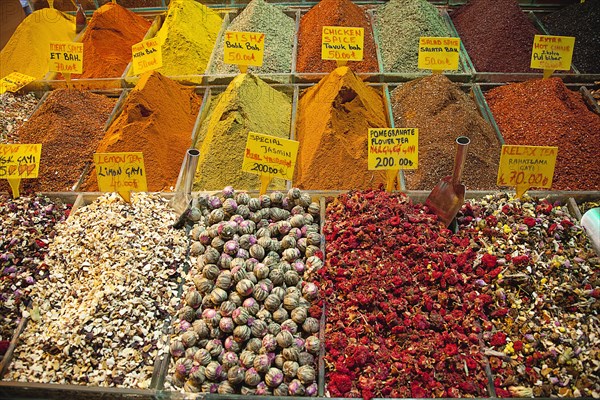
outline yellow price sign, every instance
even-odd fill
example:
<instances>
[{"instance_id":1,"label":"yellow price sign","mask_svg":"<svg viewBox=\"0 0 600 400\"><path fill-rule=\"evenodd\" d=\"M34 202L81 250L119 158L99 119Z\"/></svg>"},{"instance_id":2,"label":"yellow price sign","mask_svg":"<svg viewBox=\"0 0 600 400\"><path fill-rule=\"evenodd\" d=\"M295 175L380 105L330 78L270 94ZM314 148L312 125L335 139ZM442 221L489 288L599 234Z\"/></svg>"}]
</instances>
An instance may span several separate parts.
<instances>
[{"instance_id":1,"label":"yellow price sign","mask_svg":"<svg viewBox=\"0 0 600 400\"><path fill-rule=\"evenodd\" d=\"M459 66L460 42L460 38L448 37L420 37L419 43L418 60L418 69L429 69L436 72L446 70L458 70Z\"/></svg>"},{"instance_id":2,"label":"yellow price sign","mask_svg":"<svg viewBox=\"0 0 600 400\"><path fill-rule=\"evenodd\" d=\"M53 72L57 72L65 74L79 74L83 73L83 49L84 51L83 43L69 42L50 42L49 53L49 71Z\"/></svg>"},{"instance_id":3,"label":"yellow price sign","mask_svg":"<svg viewBox=\"0 0 600 400\"><path fill-rule=\"evenodd\" d=\"M0 80L0 94L1 94L7 91L12 92L16 92L28 84L36 80L36 78L34 77L16 72L13 72Z\"/></svg>"},{"instance_id":4,"label":"yellow price sign","mask_svg":"<svg viewBox=\"0 0 600 400\"><path fill-rule=\"evenodd\" d=\"M162 58L162 47L159 43L158 39L152 38L133 45L132 48L132 66L134 75L139 75L145 72L155 70L162 67L163 63Z\"/></svg>"},{"instance_id":5,"label":"yellow price sign","mask_svg":"<svg viewBox=\"0 0 600 400\"><path fill-rule=\"evenodd\" d=\"M30 179L38 177L41 154L42 144L0 144L0 179L7 179L11 187L14 199L19 197L19 188L21 179Z\"/></svg>"},{"instance_id":6,"label":"yellow price sign","mask_svg":"<svg viewBox=\"0 0 600 400\"><path fill-rule=\"evenodd\" d=\"M226 31L224 35L224 62L230 64L239 65L242 72L246 72L247 66L262 66L264 54L265 34L258 32L246 32Z\"/></svg>"},{"instance_id":7,"label":"yellow price sign","mask_svg":"<svg viewBox=\"0 0 600 400\"><path fill-rule=\"evenodd\" d=\"M521 197L529 188L551 188L558 150L558 147L504 145L502 147L497 179L497 186L511 186L516 188L517 197Z\"/></svg>"},{"instance_id":8,"label":"yellow price sign","mask_svg":"<svg viewBox=\"0 0 600 400\"><path fill-rule=\"evenodd\" d=\"M261 176L261 193L265 192L271 179L276 177L291 180L293 176L300 142L268 135L251 132L249 132L244 155L242 167L242 171L259 175Z\"/></svg>"},{"instance_id":9,"label":"yellow price sign","mask_svg":"<svg viewBox=\"0 0 600 400\"><path fill-rule=\"evenodd\" d=\"M348 61L359 61L363 60L364 41L364 28L356 27L328 26L323 26L322 31L322 50L321 54L323 60L335 60L344 63Z\"/></svg>"},{"instance_id":10,"label":"yellow price sign","mask_svg":"<svg viewBox=\"0 0 600 400\"><path fill-rule=\"evenodd\" d=\"M530 68L535 69L544 69L544 77L548 77L556 70L571 70L571 65L573 52L575 41L575 37L540 35L535 35L532 51Z\"/></svg>"},{"instance_id":11,"label":"yellow price sign","mask_svg":"<svg viewBox=\"0 0 600 400\"><path fill-rule=\"evenodd\" d=\"M418 128L375 128L368 130L368 170L387 170L387 178L386 191L392 191L397 176L400 169L418 169Z\"/></svg>"},{"instance_id":12,"label":"yellow price sign","mask_svg":"<svg viewBox=\"0 0 600 400\"><path fill-rule=\"evenodd\" d=\"M101 192L118 192L128 203L130 200L130 192L142 192L147 191L147 185L146 174L143 155L141 152L117 152L113 153L94 153L94 160L98 185Z\"/></svg>"}]
</instances>

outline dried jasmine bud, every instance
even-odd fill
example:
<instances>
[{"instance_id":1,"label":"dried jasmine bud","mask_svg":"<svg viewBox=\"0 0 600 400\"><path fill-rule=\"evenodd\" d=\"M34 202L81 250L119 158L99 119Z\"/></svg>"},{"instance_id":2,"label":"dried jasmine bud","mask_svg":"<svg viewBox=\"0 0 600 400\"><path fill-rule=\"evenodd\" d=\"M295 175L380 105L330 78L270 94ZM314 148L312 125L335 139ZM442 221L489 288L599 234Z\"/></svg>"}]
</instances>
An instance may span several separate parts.
<instances>
[{"instance_id":1,"label":"dried jasmine bud","mask_svg":"<svg viewBox=\"0 0 600 400\"><path fill-rule=\"evenodd\" d=\"M245 368L251 368L253 365L254 360L257 355L253 352L248 350L243 350L240 356L240 361L241 365Z\"/></svg>"},{"instance_id":2,"label":"dried jasmine bud","mask_svg":"<svg viewBox=\"0 0 600 400\"><path fill-rule=\"evenodd\" d=\"M234 303L228 300L227 300L220 304L220 312L223 317L229 317L233 314L232 313L237 307Z\"/></svg>"},{"instance_id":3,"label":"dried jasmine bud","mask_svg":"<svg viewBox=\"0 0 600 400\"><path fill-rule=\"evenodd\" d=\"M279 297L275 294L271 294L269 295L268 295L264 302L264 307L269 311L274 312L278 309L281 304L281 301Z\"/></svg>"},{"instance_id":4,"label":"dried jasmine bud","mask_svg":"<svg viewBox=\"0 0 600 400\"><path fill-rule=\"evenodd\" d=\"M212 381L216 381L221 377L222 371L222 367L219 363L215 361L211 361L205 368L205 375L208 380Z\"/></svg>"},{"instance_id":5,"label":"dried jasmine bud","mask_svg":"<svg viewBox=\"0 0 600 400\"><path fill-rule=\"evenodd\" d=\"M273 283L275 286L279 286L283 284L284 280L284 274L279 268L275 268L270 271L269 278ZM287 251L292 249L288 249L284 251Z\"/></svg>"},{"instance_id":6,"label":"dried jasmine bud","mask_svg":"<svg viewBox=\"0 0 600 400\"><path fill-rule=\"evenodd\" d=\"M202 301L202 296L196 290L192 290L186 294L185 301L187 305L188 306L194 309L197 309L200 305Z\"/></svg>"},{"instance_id":7,"label":"dried jasmine bud","mask_svg":"<svg viewBox=\"0 0 600 400\"><path fill-rule=\"evenodd\" d=\"M300 353L299 349L296 347L289 347L283 349L282 354L285 360L288 361L294 361L298 362Z\"/></svg>"},{"instance_id":8,"label":"dried jasmine bud","mask_svg":"<svg viewBox=\"0 0 600 400\"><path fill-rule=\"evenodd\" d=\"M295 270L290 270L284 273L284 281L287 286L293 286L297 285L300 280L300 276L298 274Z\"/></svg>"},{"instance_id":9,"label":"dried jasmine bud","mask_svg":"<svg viewBox=\"0 0 600 400\"><path fill-rule=\"evenodd\" d=\"M181 340L183 344L186 348L189 348L193 346L197 343L198 339L198 335L195 331L191 330L190 330L188 331L187 331L181 335Z\"/></svg>"},{"instance_id":10,"label":"dried jasmine bud","mask_svg":"<svg viewBox=\"0 0 600 400\"><path fill-rule=\"evenodd\" d=\"M186 350L184 344L179 340L174 340L170 345L170 354L175 358L179 358L183 356Z\"/></svg>"},{"instance_id":11,"label":"dried jasmine bud","mask_svg":"<svg viewBox=\"0 0 600 400\"><path fill-rule=\"evenodd\" d=\"M257 386L261 381L261 377L257 371L253 368L249 368L245 373L245 376L244 381L247 385L252 386Z\"/></svg>"},{"instance_id":12,"label":"dried jasmine bud","mask_svg":"<svg viewBox=\"0 0 600 400\"><path fill-rule=\"evenodd\" d=\"M320 345L321 343L319 339L315 336L311 336L306 339L305 343L305 347L308 352L314 355L318 354L320 350Z\"/></svg>"},{"instance_id":13,"label":"dried jasmine bud","mask_svg":"<svg viewBox=\"0 0 600 400\"><path fill-rule=\"evenodd\" d=\"M208 350L212 357L215 357L222 353L224 349L223 348L221 341L218 339L214 339L209 341L205 347L207 351Z\"/></svg>"},{"instance_id":14,"label":"dried jasmine bud","mask_svg":"<svg viewBox=\"0 0 600 400\"><path fill-rule=\"evenodd\" d=\"M227 371L232 367L239 364L239 359L236 353L229 351L225 353L224 353L222 362L223 368Z\"/></svg>"},{"instance_id":15,"label":"dried jasmine bud","mask_svg":"<svg viewBox=\"0 0 600 400\"><path fill-rule=\"evenodd\" d=\"M305 388L303 384L297 379L293 379L288 385L289 390L289 394L292 396L303 396L305 393Z\"/></svg>"},{"instance_id":16,"label":"dried jasmine bud","mask_svg":"<svg viewBox=\"0 0 600 400\"><path fill-rule=\"evenodd\" d=\"M263 308L263 309L260 310L256 315L257 318L264 321L269 321L273 318L272 317L271 313L267 310Z\"/></svg>"},{"instance_id":17,"label":"dried jasmine bud","mask_svg":"<svg viewBox=\"0 0 600 400\"><path fill-rule=\"evenodd\" d=\"M297 324L301 324L305 321L308 316L308 311L306 308L302 307L298 307L294 309L293 309L291 313L291 319Z\"/></svg>"},{"instance_id":18,"label":"dried jasmine bud","mask_svg":"<svg viewBox=\"0 0 600 400\"><path fill-rule=\"evenodd\" d=\"M227 372L227 380L233 385L237 385L241 384L244 380L245 374L245 370L242 366L232 365Z\"/></svg>"},{"instance_id":19,"label":"dried jasmine bud","mask_svg":"<svg viewBox=\"0 0 600 400\"><path fill-rule=\"evenodd\" d=\"M282 330L286 330L292 333L293 335L297 333L298 329L298 327L296 323L292 320L290 319L288 319L281 323L281 328Z\"/></svg>"},{"instance_id":20,"label":"dried jasmine bud","mask_svg":"<svg viewBox=\"0 0 600 400\"><path fill-rule=\"evenodd\" d=\"M262 320L258 319L255 319L252 323L251 328L251 332L254 337L258 338L262 338L267 332L267 323Z\"/></svg>"},{"instance_id":21,"label":"dried jasmine bud","mask_svg":"<svg viewBox=\"0 0 600 400\"><path fill-rule=\"evenodd\" d=\"M279 324L275 323L270 323L267 328L269 334L273 335L274 336L278 334L281 330L281 326Z\"/></svg>"},{"instance_id":22,"label":"dried jasmine bud","mask_svg":"<svg viewBox=\"0 0 600 400\"><path fill-rule=\"evenodd\" d=\"M273 394L276 396L287 396L288 394L289 389L287 384L285 383L281 383L278 387L274 389Z\"/></svg>"},{"instance_id":23,"label":"dried jasmine bud","mask_svg":"<svg viewBox=\"0 0 600 400\"><path fill-rule=\"evenodd\" d=\"M298 360L298 362L301 366L308 365L314 365L315 359L313 355L307 352L300 352Z\"/></svg>"},{"instance_id":24,"label":"dried jasmine bud","mask_svg":"<svg viewBox=\"0 0 600 400\"><path fill-rule=\"evenodd\" d=\"M265 250L259 243L252 245L249 250L249 253L251 257L256 259L260 261L264 259L265 254Z\"/></svg>"},{"instance_id":25,"label":"dried jasmine bud","mask_svg":"<svg viewBox=\"0 0 600 400\"><path fill-rule=\"evenodd\" d=\"M213 281L208 279L204 277L199 277L201 278L196 278L194 279L194 283L198 292L204 295L211 292L214 287L214 285Z\"/></svg>"},{"instance_id":26,"label":"dried jasmine bud","mask_svg":"<svg viewBox=\"0 0 600 400\"><path fill-rule=\"evenodd\" d=\"M237 283L236 288L237 293L242 296L247 296L251 295L254 287L254 283L250 280L248 279L244 279Z\"/></svg>"},{"instance_id":27,"label":"dried jasmine bud","mask_svg":"<svg viewBox=\"0 0 600 400\"><path fill-rule=\"evenodd\" d=\"M232 302L238 307L240 307L242 304L243 300L241 296L236 292L230 292L228 299L228 300Z\"/></svg>"},{"instance_id":28,"label":"dried jasmine bud","mask_svg":"<svg viewBox=\"0 0 600 400\"><path fill-rule=\"evenodd\" d=\"M250 318L250 313L246 310L248 309L241 307L236 308L232 313L232 317L234 322L239 325L243 325L247 323L249 318Z\"/></svg>"},{"instance_id":29,"label":"dried jasmine bud","mask_svg":"<svg viewBox=\"0 0 600 400\"><path fill-rule=\"evenodd\" d=\"M303 324L302 327L305 332L310 334L317 333L319 330L319 323L316 319L312 317L308 317Z\"/></svg>"},{"instance_id":30,"label":"dried jasmine bud","mask_svg":"<svg viewBox=\"0 0 600 400\"><path fill-rule=\"evenodd\" d=\"M281 302L284 299L286 292L284 288L280 286L279 286L272 288L271 294L276 295L279 299Z\"/></svg>"},{"instance_id":31,"label":"dried jasmine bud","mask_svg":"<svg viewBox=\"0 0 600 400\"><path fill-rule=\"evenodd\" d=\"M211 292L210 297L211 301L216 305L220 305L223 302L227 300L228 296L226 291L222 289L217 287Z\"/></svg>"},{"instance_id":32,"label":"dried jasmine bud","mask_svg":"<svg viewBox=\"0 0 600 400\"><path fill-rule=\"evenodd\" d=\"M196 362L202 366L206 366L212 359L210 352L204 348L201 348L195 352L193 359Z\"/></svg>"},{"instance_id":33,"label":"dried jasmine bud","mask_svg":"<svg viewBox=\"0 0 600 400\"><path fill-rule=\"evenodd\" d=\"M264 354L260 354L254 359L253 366L256 371L260 373L266 373L269 369L271 365L271 360L270 360L268 355Z\"/></svg>"},{"instance_id":34,"label":"dried jasmine bud","mask_svg":"<svg viewBox=\"0 0 600 400\"><path fill-rule=\"evenodd\" d=\"M302 294L304 298L310 301L315 300L318 296L318 286L311 282L307 282L309 283L305 283L302 289Z\"/></svg>"},{"instance_id":35,"label":"dried jasmine bud","mask_svg":"<svg viewBox=\"0 0 600 400\"><path fill-rule=\"evenodd\" d=\"M262 339L262 347L268 352L272 352L276 350L277 346L277 342L274 335L272 334L266 334Z\"/></svg>"},{"instance_id":36,"label":"dried jasmine bud","mask_svg":"<svg viewBox=\"0 0 600 400\"><path fill-rule=\"evenodd\" d=\"M194 385L195 386L201 387L205 380L205 367L203 366L193 366L190 371L189 376L189 378Z\"/></svg>"},{"instance_id":37,"label":"dried jasmine bud","mask_svg":"<svg viewBox=\"0 0 600 400\"><path fill-rule=\"evenodd\" d=\"M248 342L246 346L246 350L251 351L256 354L258 354L262 346L262 340L257 338L253 338L248 341Z\"/></svg>"},{"instance_id":38,"label":"dried jasmine bud","mask_svg":"<svg viewBox=\"0 0 600 400\"><path fill-rule=\"evenodd\" d=\"M256 301L256 299L250 297L246 299L245 299L242 305L251 315L255 315L259 312L260 308L260 304Z\"/></svg>"},{"instance_id":39,"label":"dried jasmine bud","mask_svg":"<svg viewBox=\"0 0 600 400\"><path fill-rule=\"evenodd\" d=\"M298 307L299 303L299 296L296 294L286 294L286 295L283 300L283 307L287 310L291 312L294 309Z\"/></svg>"},{"instance_id":40,"label":"dried jasmine bud","mask_svg":"<svg viewBox=\"0 0 600 400\"><path fill-rule=\"evenodd\" d=\"M269 369L265 376L265 382L267 386L274 388L278 387L283 381L283 375L282 371L276 368L269 368Z\"/></svg>"},{"instance_id":41,"label":"dried jasmine bud","mask_svg":"<svg viewBox=\"0 0 600 400\"><path fill-rule=\"evenodd\" d=\"M282 370L285 360L282 354L277 354L274 360L274 366Z\"/></svg>"},{"instance_id":42,"label":"dried jasmine bud","mask_svg":"<svg viewBox=\"0 0 600 400\"><path fill-rule=\"evenodd\" d=\"M235 328L233 332L233 336L234 340L240 343L244 342L249 339L251 335L251 331L250 327L244 325L240 325Z\"/></svg>"},{"instance_id":43,"label":"dried jasmine bud","mask_svg":"<svg viewBox=\"0 0 600 400\"><path fill-rule=\"evenodd\" d=\"M231 384L231 383L227 381L224 381L219 383L218 392L220 394L233 394L235 393L235 389Z\"/></svg>"},{"instance_id":44,"label":"dried jasmine bud","mask_svg":"<svg viewBox=\"0 0 600 400\"><path fill-rule=\"evenodd\" d=\"M197 320L192 323L192 328L196 334L197 334L199 339L203 339L209 337L210 332L208 327L204 320Z\"/></svg>"},{"instance_id":45,"label":"dried jasmine bud","mask_svg":"<svg viewBox=\"0 0 600 400\"><path fill-rule=\"evenodd\" d=\"M297 374L298 370L300 366L298 365L300 364L295 361L285 361L283 364L283 373L286 377L291 378L295 378Z\"/></svg>"},{"instance_id":46,"label":"dried jasmine bud","mask_svg":"<svg viewBox=\"0 0 600 400\"><path fill-rule=\"evenodd\" d=\"M241 349L241 347L239 343L234 340L232 336L230 336L225 339L224 346L224 348L228 351L233 351L231 352L239 353Z\"/></svg>"},{"instance_id":47,"label":"dried jasmine bud","mask_svg":"<svg viewBox=\"0 0 600 400\"><path fill-rule=\"evenodd\" d=\"M187 321L191 323L194 320L195 316L195 311L192 307L185 305L187 306L182 307L179 312L179 318L183 320Z\"/></svg>"},{"instance_id":48,"label":"dried jasmine bud","mask_svg":"<svg viewBox=\"0 0 600 400\"><path fill-rule=\"evenodd\" d=\"M278 344L281 348L285 348L289 347L294 343L294 339L293 335L289 331L283 330L281 330L276 336L276 340Z\"/></svg>"},{"instance_id":49,"label":"dried jasmine bud","mask_svg":"<svg viewBox=\"0 0 600 400\"><path fill-rule=\"evenodd\" d=\"M193 365L193 361L186 358L179 358L175 363L175 374L181 381L185 381L186 380L191 369Z\"/></svg>"},{"instance_id":50,"label":"dried jasmine bud","mask_svg":"<svg viewBox=\"0 0 600 400\"><path fill-rule=\"evenodd\" d=\"M317 396L318 392L318 385L315 383L313 383L306 387L305 394L308 396L313 397Z\"/></svg>"}]
</instances>

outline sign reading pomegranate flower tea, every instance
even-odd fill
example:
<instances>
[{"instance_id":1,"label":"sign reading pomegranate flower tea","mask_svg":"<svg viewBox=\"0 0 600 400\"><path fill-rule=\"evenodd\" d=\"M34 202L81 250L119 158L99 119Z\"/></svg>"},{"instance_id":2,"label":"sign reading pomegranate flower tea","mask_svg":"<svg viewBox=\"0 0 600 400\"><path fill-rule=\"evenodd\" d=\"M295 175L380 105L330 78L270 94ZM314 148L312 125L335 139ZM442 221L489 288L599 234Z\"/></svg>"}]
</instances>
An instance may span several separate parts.
<instances>
[{"instance_id":1,"label":"sign reading pomegranate flower tea","mask_svg":"<svg viewBox=\"0 0 600 400\"><path fill-rule=\"evenodd\" d=\"M363 60L364 41L364 28L356 27L328 26L323 26L322 31L322 50L321 54L323 60L332 60L344 62L349 61L359 61Z\"/></svg>"},{"instance_id":2,"label":"sign reading pomegranate flower tea","mask_svg":"<svg viewBox=\"0 0 600 400\"><path fill-rule=\"evenodd\" d=\"M130 200L130 192L143 192L147 191L147 185L146 174L143 155L141 152L117 152L113 153L94 153L94 160L99 190L105 192L118 192L128 203Z\"/></svg>"},{"instance_id":3,"label":"sign reading pomegranate flower tea","mask_svg":"<svg viewBox=\"0 0 600 400\"><path fill-rule=\"evenodd\" d=\"M535 146L526 146L504 145L502 147L497 179L497 186L511 186L516 188L517 197L521 197L529 188L551 188L558 150L558 147Z\"/></svg>"},{"instance_id":4,"label":"sign reading pomegranate flower tea","mask_svg":"<svg viewBox=\"0 0 600 400\"><path fill-rule=\"evenodd\" d=\"M83 43L69 42L50 42L49 61L49 71L54 72L74 74L79 74L83 73L83 49L84 51Z\"/></svg>"},{"instance_id":5,"label":"sign reading pomegranate flower tea","mask_svg":"<svg viewBox=\"0 0 600 400\"><path fill-rule=\"evenodd\" d=\"M230 64L248 66L262 66L264 54L265 34L258 32L246 32L226 31L224 35L224 62Z\"/></svg>"},{"instance_id":6,"label":"sign reading pomegranate flower tea","mask_svg":"<svg viewBox=\"0 0 600 400\"><path fill-rule=\"evenodd\" d=\"M132 66L134 75L139 75L145 72L155 70L162 67L163 62L162 59L162 49L157 38L152 38L133 45L132 48Z\"/></svg>"},{"instance_id":7,"label":"sign reading pomegranate flower tea","mask_svg":"<svg viewBox=\"0 0 600 400\"><path fill-rule=\"evenodd\" d=\"M368 170L379 170L418 169L418 128L378 128L368 130Z\"/></svg>"},{"instance_id":8,"label":"sign reading pomegranate flower tea","mask_svg":"<svg viewBox=\"0 0 600 400\"><path fill-rule=\"evenodd\" d=\"M452 37L420 37L419 43L418 60L418 69L429 69L434 71L451 70L458 70L459 66L460 43L460 39Z\"/></svg>"}]
</instances>

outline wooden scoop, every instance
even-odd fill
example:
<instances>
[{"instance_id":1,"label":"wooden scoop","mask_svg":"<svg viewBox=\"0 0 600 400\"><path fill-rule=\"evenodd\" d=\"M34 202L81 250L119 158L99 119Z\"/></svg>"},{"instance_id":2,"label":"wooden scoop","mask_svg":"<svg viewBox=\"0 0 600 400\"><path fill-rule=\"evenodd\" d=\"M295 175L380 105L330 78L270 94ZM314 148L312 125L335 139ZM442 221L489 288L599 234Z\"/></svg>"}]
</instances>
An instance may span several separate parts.
<instances>
[{"instance_id":1,"label":"wooden scoop","mask_svg":"<svg viewBox=\"0 0 600 400\"><path fill-rule=\"evenodd\" d=\"M438 215L439 219L448 227L460 209L464 202L465 190L465 186L460 183L467 154L468 147L470 140L468 137L462 136L456 139L457 149L452 176L445 176L432 190L425 203L429 207L431 211Z\"/></svg>"}]
</instances>

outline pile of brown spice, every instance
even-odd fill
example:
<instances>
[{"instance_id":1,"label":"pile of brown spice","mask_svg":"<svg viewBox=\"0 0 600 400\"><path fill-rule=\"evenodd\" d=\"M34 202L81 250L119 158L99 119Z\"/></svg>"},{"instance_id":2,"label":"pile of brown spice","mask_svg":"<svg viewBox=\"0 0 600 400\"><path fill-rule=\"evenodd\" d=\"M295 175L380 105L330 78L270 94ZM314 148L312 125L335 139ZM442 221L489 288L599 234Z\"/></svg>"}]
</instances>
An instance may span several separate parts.
<instances>
[{"instance_id":1,"label":"pile of brown spice","mask_svg":"<svg viewBox=\"0 0 600 400\"><path fill-rule=\"evenodd\" d=\"M20 143L42 143L42 148L38 179L25 179L21 181L21 192L31 191L40 192L70 191L79 180L87 165L92 162L94 153L100 141L104 135L103 129L116 103L116 98L111 98L87 91L71 90L64 89L51 92L29 121L20 127L16 134ZM3 180L0 184L0 191L10 191L9 185Z\"/></svg>"},{"instance_id":2,"label":"pile of brown spice","mask_svg":"<svg viewBox=\"0 0 600 400\"><path fill-rule=\"evenodd\" d=\"M300 143L293 184L299 188L316 190L323 189L331 190L376 188L385 181L385 171L368 171L367 133L369 128L385 128L389 125L382 93L364 83L347 67L340 67L325 77L316 85L303 92L299 101L296 127L297 139Z\"/></svg>"},{"instance_id":3,"label":"pile of brown spice","mask_svg":"<svg viewBox=\"0 0 600 400\"><path fill-rule=\"evenodd\" d=\"M600 190L600 163L597 162L600 139L600 116L589 110L580 94L569 90L559 77L505 85L488 91L485 96L497 124L507 144L516 145L559 146L552 189L557 190Z\"/></svg>"},{"instance_id":4,"label":"pile of brown spice","mask_svg":"<svg viewBox=\"0 0 600 400\"><path fill-rule=\"evenodd\" d=\"M363 60L359 62L348 62L354 72L379 72L378 64L371 24L367 15L362 8L354 4L349 0L322 0L301 18L298 36L298 49L296 71L301 72L315 73L320 72L332 72L336 67L336 62L331 60L321 60L322 26L364 27L364 41Z\"/></svg>"},{"instance_id":5,"label":"pile of brown spice","mask_svg":"<svg viewBox=\"0 0 600 400\"><path fill-rule=\"evenodd\" d=\"M431 190L443 177L451 175L456 151L455 139L460 136L467 136L471 140L462 180L468 190L495 189L500 150L500 146L493 128L481 116L474 101L458 86L439 73L411 81L396 88L392 93L392 104L395 126L401 128L419 128L419 169L404 171L407 182L407 188L411 190Z\"/></svg>"},{"instance_id":6,"label":"pile of brown spice","mask_svg":"<svg viewBox=\"0 0 600 400\"><path fill-rule=\"evenodd\" d=\"M123 111L111 125L98 147L98 152L143 152L148 191L170 190L175 186L184 156L191 144L192 132L202 99L195 92L194 88L181 85L157 72L146 72L140 79L123 104ZM87 191L98 191L95 172L91 171L90 175L83 186Z\"/></svg>"}]
</instances>

